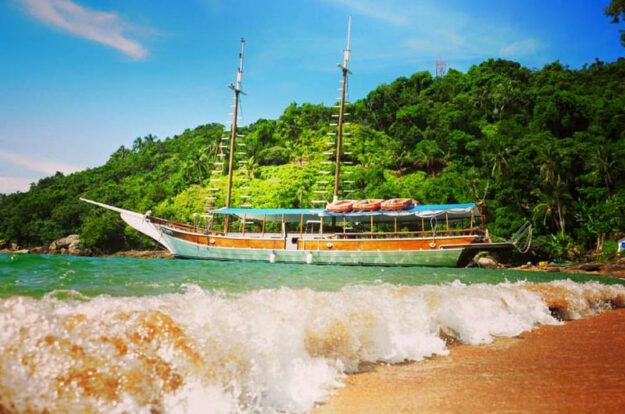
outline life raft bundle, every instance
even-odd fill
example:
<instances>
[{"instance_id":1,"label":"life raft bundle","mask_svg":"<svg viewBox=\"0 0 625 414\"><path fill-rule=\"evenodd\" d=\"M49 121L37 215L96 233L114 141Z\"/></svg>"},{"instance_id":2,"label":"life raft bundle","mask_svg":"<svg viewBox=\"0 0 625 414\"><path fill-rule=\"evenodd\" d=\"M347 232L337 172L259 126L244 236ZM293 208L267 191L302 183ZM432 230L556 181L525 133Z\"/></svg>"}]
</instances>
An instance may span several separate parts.
<instances>
[{"instance_id":1,"label":"life raft bundle","mask_svg":"<svg viewBox=\"0 0 625 414\"><path fill-rule=\"evenodd\" d=\"M336 201L327 205L326 210L326 211L336 213L346 213L352 211L354 203L354 201L352 200L339 200L341 201Z\"/></svg>"},{"instance_id":2,"label":"life raft bundle","mask_svg":"<svg viewBox=\"0 0 625 414\"><path fill-rule=\"evenodd\" d=\"M381 210L390 211L400 211L409 209L416 205L420 205L419 201L407 198L397 198L384 201L386 200L380 199L368 199L356 201L352 200L342 200L327 204L326 211L334 213L347 213L353 211L366 211L364 212Z\"/></svg>"},{"instance_id":3,"label":"life raft bundle","mask_svg":"<svg viewBox=\"0 0 625 414\"><path fill-rule=\"evenodd\" d=\"M409 209L413 207L413 200L408 198L398 198L396 199L392 199L384 201L381 205L381 210L392 211L397 211Z\"/></svg>"},{"instance_id":4,"label":"life raft bundle","mask_svg":"<svg viewBox=\"0 0 625 414\"><path fill-rule=\"evenodd\" d=\"M381 208L384 201L380 198L371 198L373 199L361 200L354 203L354 211L376 211Z\"/></svg>"}]
</instances>

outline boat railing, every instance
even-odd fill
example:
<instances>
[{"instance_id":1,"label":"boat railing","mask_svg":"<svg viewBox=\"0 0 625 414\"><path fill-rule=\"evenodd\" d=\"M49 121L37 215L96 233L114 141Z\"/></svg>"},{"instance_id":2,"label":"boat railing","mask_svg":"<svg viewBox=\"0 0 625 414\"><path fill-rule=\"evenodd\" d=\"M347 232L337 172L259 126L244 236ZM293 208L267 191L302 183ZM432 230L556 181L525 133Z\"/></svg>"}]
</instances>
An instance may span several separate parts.
<instances>
[{"instance_id":1,"label":"boat railing","mask_svg":"<svg viewBox=\"0 0 625 414\"><path fill-rule=\"evenodd\" d=\"M468 228L459 228L411 231L375 231L361 232L329 231L317 233L311 231L299 232L300 236L306 235L313 236L314 239L344 239L344 240L365 238L372 239L403 237L425 237L432 238L457 235L480 235L484 234L483 229L473 226ZM245 237L245 235L252 237L260 234L262 238L275 238L275 234L270 235L270 233L249 231L236 233L226 233L213 230L208 230L195 226L154 217L149 217L151 222L164 226L171 229L194 234L209 236L218 236Z\"/></svg>"},{"instance_id":2,"label":"boat railing","mask_svg":"<svg viewBox=\"0 0 625 414\"><path fill-rule=\"evenodd\" d=\"M367 237L372 238L378 237L401 236L428 236L435 237L439 235L456 235L460 234L473 235L478 235L483 234L481 229L474 227L473 228L453 229L438 230L434 231L430 230L422 231L409 231L387 232L357 232L325 233L323 236L327 237L332 236L343 239Z\"/></svg>"},{"instance_id":3,"label":"boat railing","mask_svg":"<svg viewBox=\"0 0 625 414\"><path fill-rule=\"evenodd\" d=\"M195 226L177 222L150 216L149 218L150 222L164 226L173 229L195 234L214 235L219 235L223 236L226 233L212 230L206 231L198 226Z\"/></svg>"}]
</instances>

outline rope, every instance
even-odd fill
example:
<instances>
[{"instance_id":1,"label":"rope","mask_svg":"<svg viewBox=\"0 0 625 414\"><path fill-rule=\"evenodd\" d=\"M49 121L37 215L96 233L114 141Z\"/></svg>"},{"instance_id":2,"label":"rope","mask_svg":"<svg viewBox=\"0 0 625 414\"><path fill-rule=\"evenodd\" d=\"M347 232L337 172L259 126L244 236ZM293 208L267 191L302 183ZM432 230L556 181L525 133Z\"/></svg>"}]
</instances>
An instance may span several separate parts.
<instances>
[{"instance_id":1,"label":"rope","mask_svg":"<svg viewBox=\"0 0 625 414\"><path fill-rule=\"evenodd\" d=\"M524 254L528 252L531 246L533 234L533 227L530 222L526 221L510 238L509 242L522 254ZM519 247L519 244L526 235L527 240L524 247Z\"/></svg>"},{"instance_id":2,"label":"rope","mask_svg":"<svg viewBox=\"0 0 625 414\"><path fill-rule=\"evenodd\" d=\"M375 112L372 107L372 106L366 98L364 100L370 111L369 113L373 116L373 119L379 130L383 131L385 129L384 128L380 123L376 115L375 116Z\"/></svg>"},{"instance_id":3,"label":"rope","mask_svg":"<svg viewBox=\"0 0 625 414\"><path fill-rule=\"evenodd\" d=\"M527 253L530 250L532 241L533 229L531 226L528 233L527 243L524 249L519 249L518 246L515 245L515 246L520 253L523 254Z\"/></svg>"}]
</instances>

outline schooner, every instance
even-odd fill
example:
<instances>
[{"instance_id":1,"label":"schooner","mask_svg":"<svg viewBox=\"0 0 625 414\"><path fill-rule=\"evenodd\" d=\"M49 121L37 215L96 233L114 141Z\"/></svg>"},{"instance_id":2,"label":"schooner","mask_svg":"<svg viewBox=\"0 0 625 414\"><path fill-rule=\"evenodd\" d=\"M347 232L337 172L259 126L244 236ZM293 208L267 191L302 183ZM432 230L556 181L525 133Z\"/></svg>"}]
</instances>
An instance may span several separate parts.
<instances>
[{"instance_id":1,"label":"schooner","mask_svg":"<svg viewBox=\"0 0 625 414\"><path fill-rule=\"evenodd\" d=\"M237 151L237 125L242 79L245 42L242 38L236 82L228 87L234 92L234 109L229 137L223 137L230 142L219 146L228 150L226 206L209 211L211 218L204 227L176 222L152 216L150 212L142 214L86 199L80 200L117 212L127 224L155 240L178 258L197 259L262 261L280 263L408 266L461 266L469 262L478 251L510 247L513 243L492 243L488 233L483 206L475 203L423 205L408 199L378 200L363 200L358 203L348 200L341 200L341 169L344 142L345 111L347 80L351 72L348 68L351 38L351 15L348 22L347 44L343 54L343 62L338 66L342 74L338 119L332 125L337 127L334 141L330 141L334 151L327 151L334 159L334 184L331 203L326 199L313 201L326 206L317 208L253 208L246 202L236 207L232 206L233 175L236 169L234 158ZM216 166L224 166L226 155L223 151Z\"/></svg>"}]
</instances>

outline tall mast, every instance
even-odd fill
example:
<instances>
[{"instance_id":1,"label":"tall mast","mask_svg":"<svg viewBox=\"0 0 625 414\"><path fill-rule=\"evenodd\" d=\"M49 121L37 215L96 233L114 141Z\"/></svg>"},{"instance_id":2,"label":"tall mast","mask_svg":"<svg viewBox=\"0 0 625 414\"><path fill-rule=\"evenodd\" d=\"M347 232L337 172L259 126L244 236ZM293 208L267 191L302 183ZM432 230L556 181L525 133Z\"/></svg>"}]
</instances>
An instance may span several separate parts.
<instances>
[{"instance_id":1,"label":"tall mast","mask_svg":"<svg viewBox=\"0 0 625 414\"><path fill-rule=\"evenodd\" d=\"M335 175L335 181L333 197L333 201L337 201L338 199L340 179L340 172L342 148L344 111L345 107L345 101L347 82L347 75L352 73L347 67L349 61L351 34L351 16L349 16L348 23L348 31L346 48L344 51L344 59L342 64L338 64L338 66L342 71L342 80L341 97L338 124L336 155L335 168L336 166Z\"/></svg>"},{"instance_id":2,"label":"tall mast","mask_svg":"<svg viewBox=\"0 0 625 414\"><path fill-rule=\"evenodd\" d=\"M236 84L230 84L229 88L233 90L235 94L235 99L231 132L230 146L228 170L228 180L226 204L227 209L231 206L231 196L234 165L234 159L236 135L238 110L239 100L239 96L241 93L245 94L241 89L241 85L243 69L243 65L245 42L244 38L241 38L241 51L239 55L240 60L239 67L237 71ZM228 233L229 221L229 215L227 215L225 222L225 232Z\"/></svg>"}]
</instances>

